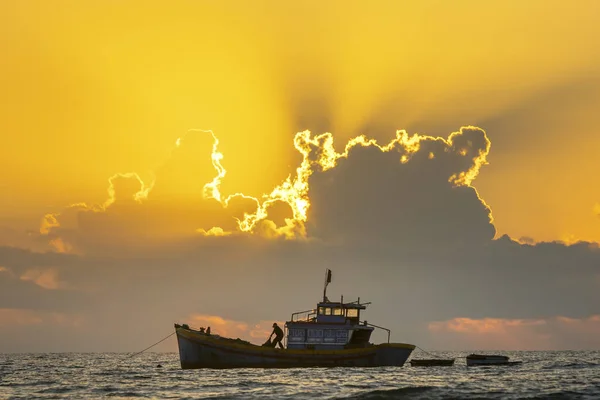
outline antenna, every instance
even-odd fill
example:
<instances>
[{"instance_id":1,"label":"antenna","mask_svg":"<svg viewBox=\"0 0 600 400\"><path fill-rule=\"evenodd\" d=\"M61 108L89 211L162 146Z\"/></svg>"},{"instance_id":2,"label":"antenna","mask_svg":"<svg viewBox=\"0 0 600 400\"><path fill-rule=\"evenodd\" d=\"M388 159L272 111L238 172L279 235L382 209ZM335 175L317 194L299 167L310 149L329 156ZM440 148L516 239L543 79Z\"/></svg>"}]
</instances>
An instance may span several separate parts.
<instances>
[{"instance_id":1,"label":"antenna","mask_svg":"<svg viewBox=\"0 0 600 400\"><path fill-rule=\"evenodd\" d=\"M330 269L326 269L325 280L323 296L323 302L328 302L328 300L326 296L326 292L328 284L331 282L332 277L332 273Z\"/></svg>"}]
</instances>

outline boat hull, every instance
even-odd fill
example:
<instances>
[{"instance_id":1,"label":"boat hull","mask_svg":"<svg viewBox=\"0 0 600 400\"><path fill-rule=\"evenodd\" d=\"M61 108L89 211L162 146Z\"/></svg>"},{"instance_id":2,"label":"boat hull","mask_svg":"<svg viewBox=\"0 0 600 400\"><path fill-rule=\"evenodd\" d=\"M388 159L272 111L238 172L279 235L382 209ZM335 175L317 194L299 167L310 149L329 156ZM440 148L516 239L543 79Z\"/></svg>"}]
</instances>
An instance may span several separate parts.
<instances>
[{"instance_id":1,"label":"boat hull","mask_svg":"<svg viewBox=\"0 0 600 400\"><path fill-rule=\"evenodd\" d=\"M511 366L518 365L522 364L522 361L509 361L495 362L491 362L471 361L467 360L467 366Z\"/></svg>"},{"instance_id":2,"label":"boat hull","mask_svg":"<svg viewBox=\"0 0 600 400\"><path fill-rule=\"evenodd\" d=\"M472 354L466 357L466 362L467 366L483 366L506 365L516 365L521 364L521 361L509 361L509 357L505 356L497 355L480 355Z\"/></svg>"},{"instance_id":3,"label":"boat hull","mask_svg":"<svg viewBox=\"0 0 600 400\"><path fill-rule=\"evenodd\" d=\"M361 348L337 350L313 350L279 349L251 345L208 335L181 327L177 327L176 331L179 349L181 369L218 368L289 368L312 367L360 367L403 366L415 347L414 345L397 343L388 343Z\"/></svg>"}]
</instances>

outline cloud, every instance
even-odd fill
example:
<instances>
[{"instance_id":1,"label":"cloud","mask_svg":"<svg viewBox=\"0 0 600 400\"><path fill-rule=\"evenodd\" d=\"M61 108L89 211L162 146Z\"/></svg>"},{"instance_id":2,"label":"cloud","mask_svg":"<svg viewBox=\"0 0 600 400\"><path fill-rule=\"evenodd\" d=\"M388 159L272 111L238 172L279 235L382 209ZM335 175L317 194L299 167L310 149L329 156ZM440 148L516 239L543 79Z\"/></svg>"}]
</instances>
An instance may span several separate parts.
<instances>
[{"instance_id":1,"label":"cloud","mask_svg":"<svg viewBox=\"0 0 600 400\"><path fill-rule=\"evenodd\" d=\"M475 188L470 185L477 175L490 149L490 144L484 131L470 126L452 134L446 139L423 137L415 141L414 146L406 145L385 152L375 146L366 147L358 146L351 149L347 157L341 159L336 167L313 175L310 181L312 207L310 213L309 234L331 238L341 234L347 239L355 241L371 240L375 236L378 242L392 242L400 246L453 246L489 242L495 235L490 208L480 199Z\"/></svg>"},{"instance_id":2,"label":"cloud","mask_svg":"<svg viewBox=\"0 0 600 400\"><path fill-rule=\"evenodd\" d=\"M39 269L35 268L26 270L24 274L20 276L20 279L24 281L32 281L37 285L43 288L48 289L57 289L64 285L58 280L58 278L56 269Z\"/></svg>"},{"instance_id":3,"label":"cloud","mask_svg":"<svg viewBox=\"0 0 600 400\"><path fill-rule=\"evenodd\" d=\"M6 270L0 274L0 308L19 308L87 316L79 331L61 330L54 343L61 349L73 347L87 351L134 351L140 347L140 342L151 343L171 329L173 322L210 325L215 333L236 335L259 344L264 338L252 333L257 322L263 332L267 330L260 321L285 321L292 312L313 308L322 294L322 274L325 267L334 269L334 277L328 291L329 298L361 299L374 302L363 317L369 321L392 329L392 340L414 343L424 348L458 346L470 347L463 335L446 335L448 342L440 342L439 337L428 335L431 322L466 318L473 320L523 320L499 333L489 343L514 344L513 348L531 348L536 342L528 336L513 335L515 329L536 330L529 321L550 320L558 316L583 321L597 314L600 301L600 250L586 242L569 246L558 243L524 245L504 237L481 247L433 250L422 247L412 250L390 244L377 247L377 236L363 245L317 241L268 240L264 238L227 236L202 239L170 247L164 246L149 255L98 257L47 253L43 254L0 248L0 262ZM62 287L52 290L44 289L32 281L24 281L18 278L35 265L53 265ZM573 335L559 334L548 344L549 348L567 348ZM581 332L578 344L593 346L594 342L582 340L594 330ZM8 333L0 331L1 342L10 343ZM548 331L563 329L563 324L553 324ZM385 340L379 332L373 340Z\"/></svg>"},{"instance_id":4,"label":"cloud","mask_svg":"<svg viewBox=\"0 0 600 400\"><path fill-rule=\"evenodd\" d=\"M42 312L34 310L20 309L6 309L2 308L0 311L0 328L5 328L15 326L55 325L60 325L68 327L79 327L83 319L80 317L74 317L63 313L47 312Z\"/></svg>"},{"instance_id":5,"label":"cloud","mask_svg":"<svg viewBox=\"0 0 600 400\"><path fill-rule=\"evenodd\" d=\"M8 309L0 309L0 327L10 326L15 325L38 325L42 323L43 319L36 313L30 310Z\"/></svg>"},{"instance_id":6,"label":"cloud","mask_svg":"<svg viewBox=\"0 0 600 400\"><path fill-rule=\"evenodd\" d=\"M212 194L218 194L218 188L225 171L219 167L218 139L209 131L191 131L180 139L165 162L156 169L155 176L144 181L137 173L117 173L108 179L107 198L99 204L74 203L61 211L45 215L40 226L40 236L50 244L50 248L58 252L98 254L117 248L141 249L154 247L167 242L204 234L213 235L219 232L228 233L235 231L238 224L235 219L243 218L244 214L255 212L257 205L256 199L241 195L232 195L226 208ZM212 167L219 169L216 177L209 179L215 172ZM204 158L197 156L206 150ZM198 160L209 159L207 164ZM208 183L202 183L203 175ZM211 153L213 162L211 166Z\"/></svg>"},{"instance_id":7,"label":"cloud","mask_svg":"<svg viewBox=\"0 0 600 400\"><path fill-rule=\"evenodd\" d=\"M258 234L266 237L307 238L305 224L311 211L311 184L317 203L320 196L330 196L326 189L319 185L318 175L343 182L345 173L367 175L371 170L376 175L370 182L383 187L365 187L366 182L358 182L372 197L392 187L413 186L411 182L398 182L403 179L419 179L431 188L452 190L456 192L436 193L430 190L430 195L482 204L490 223L491 211L479 197L471 184L486 161L491 143L482 129L467 126L444 139L398 131L386 145L360 135L347 142L342 153L335 150L333 134L328 133L313 135L308 131L299 132L294 139L294 146L302 156L302 161L293 174L260 199L240 193L221 194L221 184L227 173L222 161L225 156L218 150L219 140L212 131L190 131L186 137L177 140L176 146L167 162L160 168L155 181L148 185L135 173L118 173L109 179L108 199L98 207L77 202L61 212L46 215L40 228L41 235L47 236L51 245L59 252L89 252L90 244L101 244L102 249L106 251L106 239L131 248L146 244L153 246L158 242L197 233L206 236L223 236L234 233ZM212 137L211 163L216 175L201 188L197 183L193 206L175 215L169 213L167 222L159 200L154 202L153 196L158 193L159 198L166 195L163 179L170 176L174 179L182 174L186 164L181 165L180 155L185 161L191 159L183 150L190 134L192 138L203 135ZM354 201L364 201L365 197L356 192L352 194ZM432 203L432 209L443 213L449 211L448 207L441 209ZM317 216L321 227L326 227L327 220ZM487 236L494 235L493 226L489 223ZM131 243L131 239L141 237L143 241ZM343 188L336 193L347 193L350 188ZM368 217L373 221L385 215L381 215ZM384 197L396 200L396 193ZM422 171L425 175L421 177L413 171ZM465 191L462 200L456 193ZM406 204L400 208L408 209L412 204ZM448 224L448 231L456 228ZM358 203L353 207L364 207Z\"/></svg>"},{"instance_id":8,"label":"cloud","mask_svg":"<svg viewBox=\"0 0 600 400\"><path fill-rule=\"evenodd\" d=\"M428 327L437 348L464 350L472 349L487 350L525 350L572 350L596 348L600 345L600 315L593 315L587 318L568 318L559 316L545 319L508 319L486 318L480 319L460 318L430 323Z\"/></svg>"}]
</instances>

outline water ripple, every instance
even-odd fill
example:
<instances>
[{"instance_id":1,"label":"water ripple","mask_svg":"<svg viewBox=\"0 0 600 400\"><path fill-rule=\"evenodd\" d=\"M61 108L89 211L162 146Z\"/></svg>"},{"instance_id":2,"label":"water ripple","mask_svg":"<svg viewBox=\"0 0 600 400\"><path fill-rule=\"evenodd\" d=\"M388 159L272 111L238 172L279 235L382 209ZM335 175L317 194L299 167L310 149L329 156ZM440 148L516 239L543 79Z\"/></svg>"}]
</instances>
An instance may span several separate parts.
<instances>
[{"instance_id":1,"label":"water ripple","mask_svg":"<svg viewBox=\"0 0 600 400\"><path fill-rule=\"evenodd\" d=\"M110 353L94 354L0 354L0 398L92 398L105 397L129 399L139 398L192 399L208 398L213 399L313 399L349 399L364 400L404 398L413 399L600 399L600 352L591 352L504 352L513 359L525 361L522 365L507 367L466 368L463 353L440 352L435 354L441 357L456 357L457 361L454 367L423 368L407 366L400 368L321 368L272 370L252 369L220 370L180 370L178 354L148 353L126 360L126 355Z\"/></svg>"}]
</instances>

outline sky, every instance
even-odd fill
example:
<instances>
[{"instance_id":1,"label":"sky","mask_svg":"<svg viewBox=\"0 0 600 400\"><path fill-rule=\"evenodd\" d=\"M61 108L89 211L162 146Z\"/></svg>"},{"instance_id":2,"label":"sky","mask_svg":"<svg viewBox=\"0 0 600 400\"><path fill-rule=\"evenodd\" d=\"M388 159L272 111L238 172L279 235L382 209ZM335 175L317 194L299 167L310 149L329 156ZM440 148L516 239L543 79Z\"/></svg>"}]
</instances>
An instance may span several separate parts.
<instances>
[{"instance_id":1,"label":"sky","mask_svg":"<svg viewBox=\"0 0 600 400\"><path fill-rule=\"evenodd\" d=\"M325 268L334 270L329 296L371 300L366 319L392 329L392 339L430 349L600 349L600 188L598 184L600 140L600 2L520 1L321 2L87 1L22 1L0 2L0 125L3 145L0 154L0 352L95 351L138 351L172 332L174 322L211 327L213 332L263 343L273 321L285 322L293 312L313 308L320 297ZM164 351L177 350L172 339L157 348Z\"/></svg>"}]
</instances>

